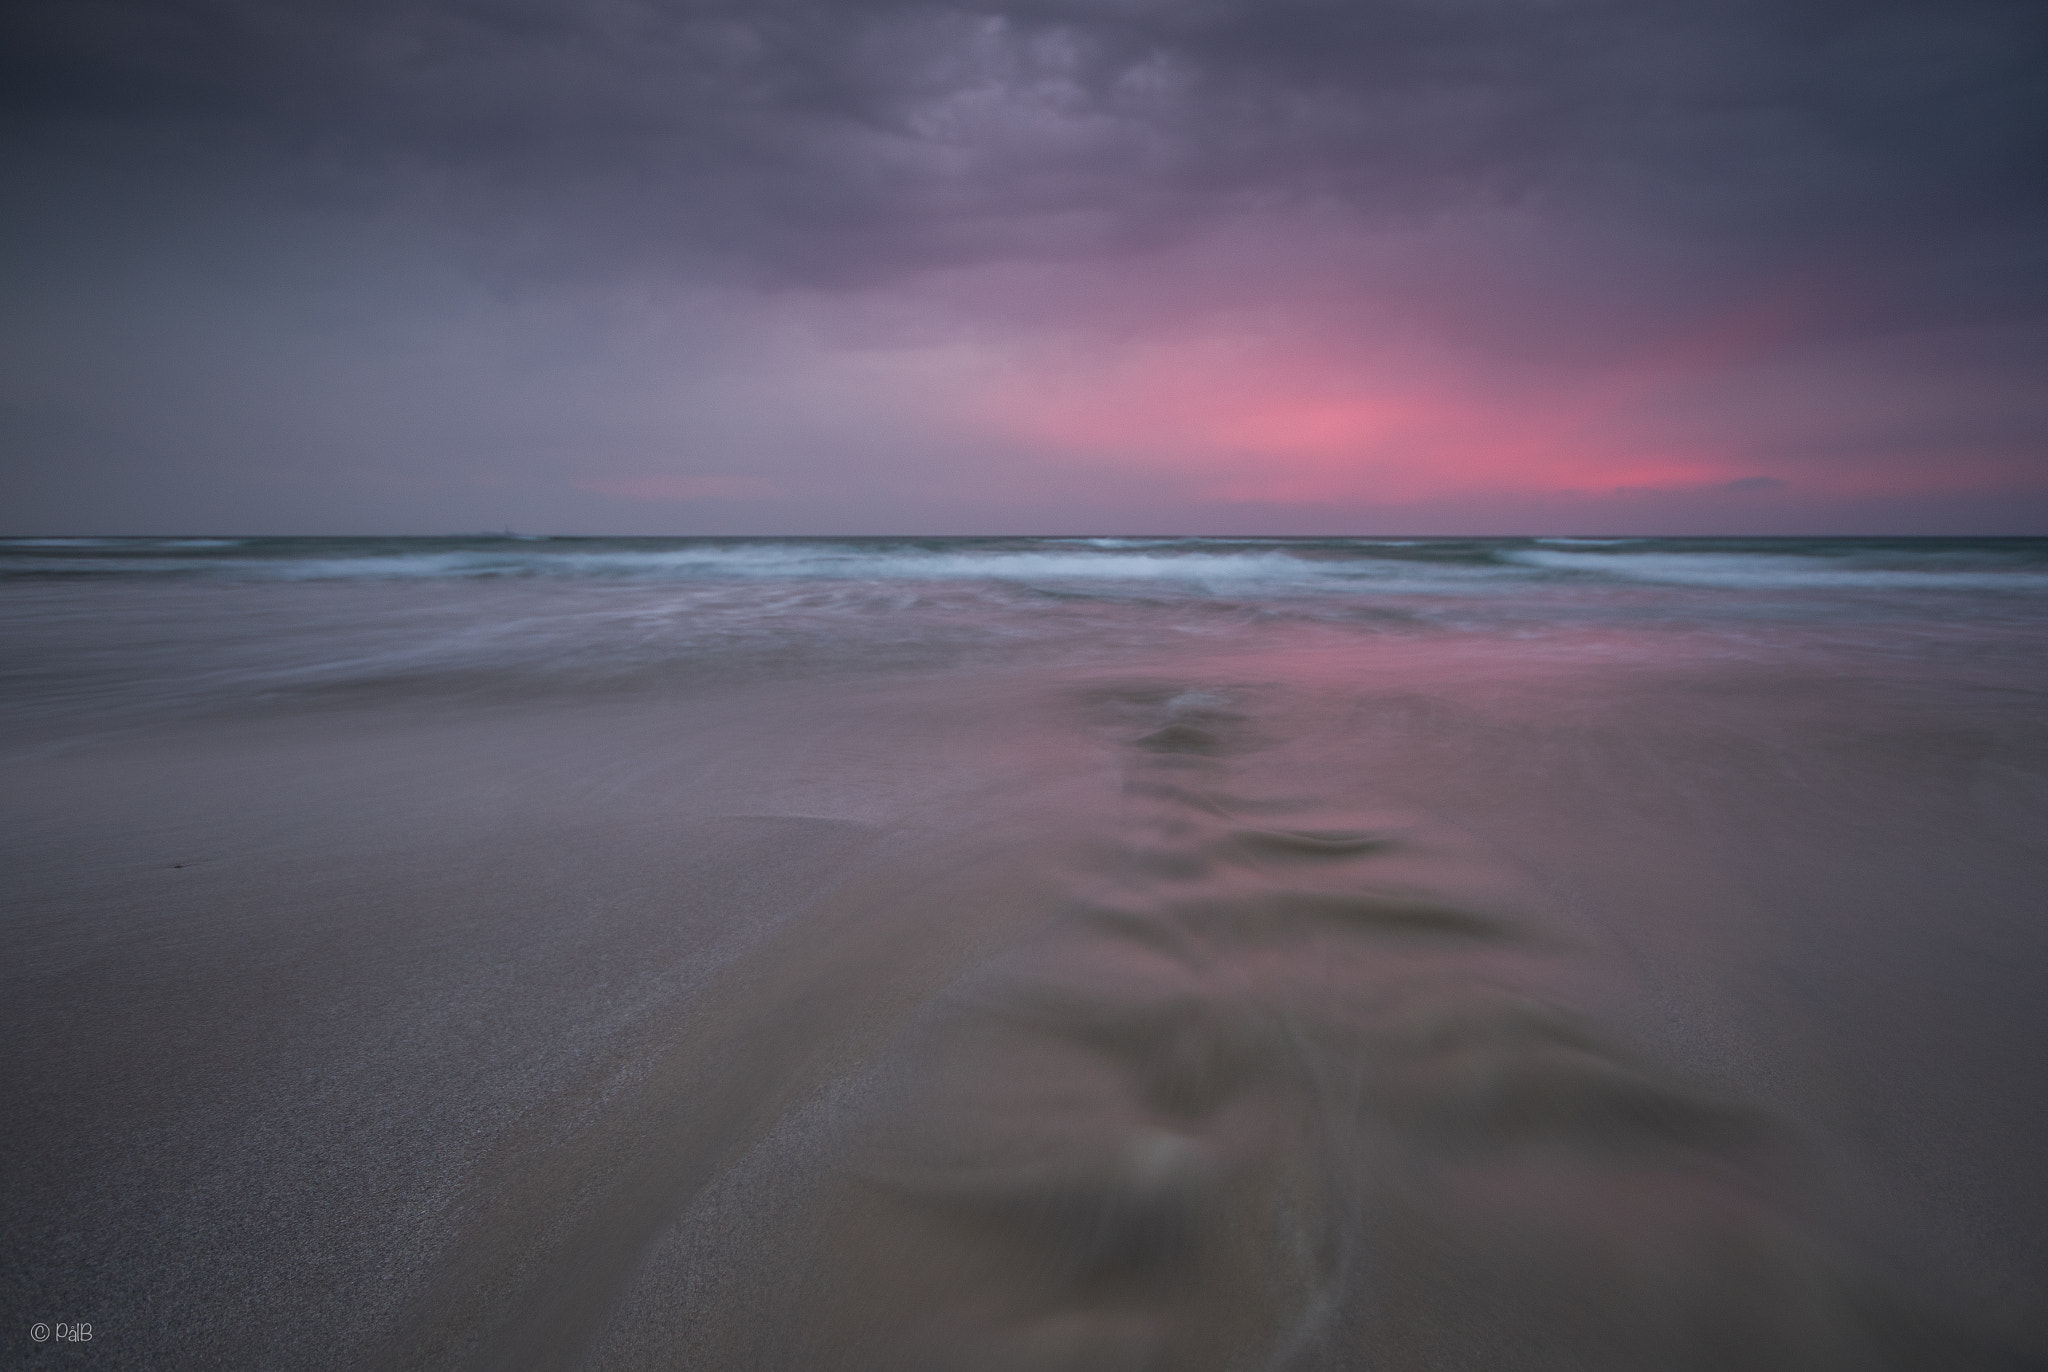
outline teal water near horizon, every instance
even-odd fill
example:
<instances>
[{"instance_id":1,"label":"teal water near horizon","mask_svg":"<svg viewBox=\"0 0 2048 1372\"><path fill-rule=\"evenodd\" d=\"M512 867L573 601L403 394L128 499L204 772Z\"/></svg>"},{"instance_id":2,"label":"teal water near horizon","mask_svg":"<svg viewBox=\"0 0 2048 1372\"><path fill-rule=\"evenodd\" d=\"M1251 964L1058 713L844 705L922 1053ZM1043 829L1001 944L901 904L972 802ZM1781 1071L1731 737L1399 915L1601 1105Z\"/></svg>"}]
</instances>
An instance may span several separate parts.
<instances>
[{"instance_id":1,"label":"teal water near horizon","mask_svg":"<svg viewBox=\"0 0 2048 1372\"><path fill-rule=\"evenodd\" d=\"M428 538L17 538L0 540L0 628L18 648L0 668L0 727L56 714L124 718L138 710L182 712L339 695L351 689L499 697L528 691L635 690L759 673L828 675L1011 659L1107 663L1133 653L1198 643L1263 651L1317 644L1513 639L1526 650L1652 656L1676 644L1737 656L1777 648L1858 655L1939 652L1967 662L2037 654L2048 623L2048 539L1964 538L1691 539L1549 537L1466 539L1138 537L942 538L604 538L513 536Z\"/></svg>"},{"instance_id":2,"label":"teal water near horizon","mask_svg":"<svg viewBox=\"0 0 2048 1372\"><path fill-rule=\"evenodd\" d=\"M594 537L509 534L363 537L19 537L0 539L0 578L202 576L283 579L557 577L676 580L739 578L834 578L1154 581L1190 585L1243 582L1302 589L1360 583L1418 590L1487 582L1497 585L1562 579L1718 587L1829 586L1845 589L2039 589L2048 576L2048 538L1878 537L1600 537L1550 536L1467 538L1144 536L922 537Z\"/></svg>"}]
</instances>

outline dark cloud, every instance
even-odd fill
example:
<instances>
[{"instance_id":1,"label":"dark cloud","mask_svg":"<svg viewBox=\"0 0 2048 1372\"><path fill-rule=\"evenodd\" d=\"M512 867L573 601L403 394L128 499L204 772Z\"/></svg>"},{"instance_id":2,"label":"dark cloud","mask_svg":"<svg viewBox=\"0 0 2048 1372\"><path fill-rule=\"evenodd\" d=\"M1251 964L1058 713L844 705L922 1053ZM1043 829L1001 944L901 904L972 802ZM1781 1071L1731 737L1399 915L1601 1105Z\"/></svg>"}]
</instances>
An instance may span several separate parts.
<instances>
[{"instance_id":1,"label":"dark cloud","mask_svg":"<svg viewBox=\"0 0 2048 1372\"><path fill-rule=\"evenodd\" d=\"M1779 0L1405 0L1034 0L920 5L897 0L386 4L31 0L11 6L0 85L17 138L108 148L121 130L146 130L151 158L226 153L303 190L309 167L331 167L343 188L436 203L514 259L708 258L811 279L846 279L1001 256L1102 251L1157 242L1233 206L1331 196L1371 214L1409 214L1480 201L1612 216L1774 260L1821 243L1884 260L1945 245L2022 258L2032 299L2048 188L2048 11L2032 0Z\"/></svg>"}]
</instances>

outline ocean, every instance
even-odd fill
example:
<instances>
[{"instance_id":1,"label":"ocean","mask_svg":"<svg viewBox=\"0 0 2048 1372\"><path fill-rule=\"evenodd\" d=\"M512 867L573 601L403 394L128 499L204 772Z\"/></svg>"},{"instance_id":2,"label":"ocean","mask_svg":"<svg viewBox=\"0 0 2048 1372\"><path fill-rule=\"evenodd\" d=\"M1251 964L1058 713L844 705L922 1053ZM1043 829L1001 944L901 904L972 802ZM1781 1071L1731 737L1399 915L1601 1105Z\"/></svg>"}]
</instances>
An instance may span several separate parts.
<instances>
[{"instance_id":1,"label":"ocean","mask_svg":"<svg viewBox=\"0 0 2048 1372\"><path fill-rule=\"evenodd\" d=\"M90 1326L94 1354L124 1366L890 1369L2034 1368L2048 1366L2048 1178L2036 1156L2048 1123L2048 539L442 538L19 538L0 540L0 736L10 897L1 920L6 1358L37 1358L30 1325Z\"/></svg>"}]
</instances>

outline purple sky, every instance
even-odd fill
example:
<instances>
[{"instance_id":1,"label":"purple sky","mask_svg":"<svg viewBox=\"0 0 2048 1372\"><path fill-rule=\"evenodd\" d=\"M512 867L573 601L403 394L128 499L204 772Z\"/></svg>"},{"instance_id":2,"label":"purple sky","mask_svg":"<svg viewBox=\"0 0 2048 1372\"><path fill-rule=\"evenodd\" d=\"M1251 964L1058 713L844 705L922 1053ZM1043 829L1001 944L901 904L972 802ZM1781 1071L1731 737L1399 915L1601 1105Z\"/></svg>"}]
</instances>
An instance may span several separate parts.
<instances>
[{"instance_id":1,"label":"purple sky","mask_svg":"<svg viewBox=\"0 0 2048 1372\"><path fill-rule=\"evenodd\" d=\"M16 0L0 23L6 279L0 341L0 533L701 532L2048 533L2048 6L2000 0L1056 0L641 3Z\"/></svg>"}]
</instances>

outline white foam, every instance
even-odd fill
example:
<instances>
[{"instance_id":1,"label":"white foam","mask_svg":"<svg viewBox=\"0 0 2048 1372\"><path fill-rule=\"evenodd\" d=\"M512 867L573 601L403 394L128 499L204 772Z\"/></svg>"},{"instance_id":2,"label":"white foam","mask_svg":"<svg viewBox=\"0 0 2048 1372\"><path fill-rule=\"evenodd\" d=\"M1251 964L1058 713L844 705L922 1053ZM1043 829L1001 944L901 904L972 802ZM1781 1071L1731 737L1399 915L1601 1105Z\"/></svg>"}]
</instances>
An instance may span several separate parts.
<instances>
[{"instance_id":1,"label":"white foam","mask_svg":"<svg viewBox=\"0 0 2048 1372\"><path fill-rule=\"evenodd\" d=\"M1749 553L1687 552L1655 553L1581 553L1545 550L1517 550L1505 555L1514 562L1555 571L1598 574L1634 582L1734 589L1975 590L2048 591L2048 574L2033 568L1991 569L1978 562L1967 570L1941 570L1859 565L1837 558Z\"/></svg>"},{"instance_id":2,"label":"white foam","mask_svg":"<svg viewBox=\"0 0 2048 1372\"><path fill-rule=\"evenodd\" d=\"M1187 588L1252 587L1271 591L1357 589L1453 592L1528 576L1515 568L1419 564L1395 561L1303 558L1284 551L1166 552L1069 547L1040 550L940 550L817 543L707 544L664 550L567 551L511 549L369 554L328 558L240 560L212 564L254 576L287 579L378 579L546 576L664 580L994 581L1018 583L1095 583Z\"/></svg>"},{"instance_id":3,"label":"white foam","mask_svg":"<svg viewBox=\"0 0 2048 1372\"><path fill-rule=\"evenodd\" d=\"M303 559L251 559L215 564L255 576L291 580L334 579L421 579L532 573L528 558L516 553L497 554L459 551L442 553L389 554Z\"/></svg>"}]
</instances>

